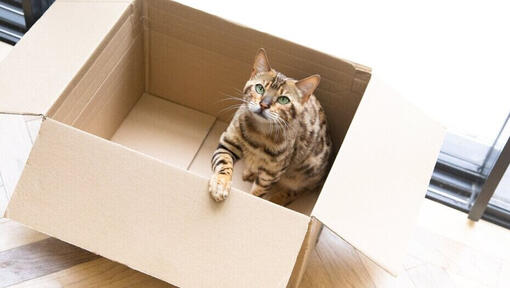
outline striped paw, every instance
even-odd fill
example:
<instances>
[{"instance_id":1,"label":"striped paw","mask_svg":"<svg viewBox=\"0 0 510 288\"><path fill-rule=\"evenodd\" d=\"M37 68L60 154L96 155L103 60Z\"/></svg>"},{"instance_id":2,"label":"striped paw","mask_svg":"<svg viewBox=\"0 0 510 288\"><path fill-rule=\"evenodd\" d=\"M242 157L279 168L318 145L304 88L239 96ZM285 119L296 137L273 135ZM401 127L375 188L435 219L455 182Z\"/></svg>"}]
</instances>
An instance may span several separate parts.
<instances>
[{"instance_id":1,"label":"striped paw","mask_svg":"<svg viewBox=\"0 0 510 288\"><path fill-rule=\"evenodd\" d=\"M228 196L230 192L231 184L231 177L230 175L218 174L215 173L211 178L209 182L209 192L212 198L217 202L225 200Z\"/></svg>"},{"instance_id":2,"label":"striped paw","mask_svg":"<svg viewBox=\"0 0 510 288\"><path fill-rule=\"evenodd\" d=\"M250 193L255 196L260 197L262 197L266 195L268 191L268 189L265 189L261 187L258 185L254 184L252 187L251 191Z\"/></svg>"}]
</instances>

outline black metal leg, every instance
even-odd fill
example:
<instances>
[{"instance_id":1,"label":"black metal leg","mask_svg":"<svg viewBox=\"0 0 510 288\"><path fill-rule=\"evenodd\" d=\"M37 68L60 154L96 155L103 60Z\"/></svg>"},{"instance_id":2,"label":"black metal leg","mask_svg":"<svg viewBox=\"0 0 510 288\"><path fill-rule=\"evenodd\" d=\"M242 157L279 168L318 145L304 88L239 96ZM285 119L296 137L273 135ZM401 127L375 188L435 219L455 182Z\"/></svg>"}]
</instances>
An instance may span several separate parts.
<instances>
[{"instance_id":1,"label":"black metal leg","mask_svg":"<svg viewBox=\"0 0 510 288\"><path fill-rule=\"evenodd\" d=\"M506 143L500 155L482 187L482 189L469 212L468 218L474 221L478 221L482 216L501 179L510 163L510 137Z\"/></svg>"}]
</instances>

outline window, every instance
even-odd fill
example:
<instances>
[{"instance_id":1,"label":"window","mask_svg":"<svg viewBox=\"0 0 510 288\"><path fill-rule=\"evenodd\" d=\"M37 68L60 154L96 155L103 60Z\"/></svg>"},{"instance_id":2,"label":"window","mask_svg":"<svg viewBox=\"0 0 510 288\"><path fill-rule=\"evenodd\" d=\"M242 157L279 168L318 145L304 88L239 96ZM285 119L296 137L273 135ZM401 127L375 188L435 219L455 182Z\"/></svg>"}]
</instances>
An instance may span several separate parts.
<instances>
[{"instance_id":1,"label":"window","mask_svg":"<svg viewBox=\"0 0 510 288\"><path fill-rule=\"evenodd\" d=\"M0 0L0 41L2 41L13 45L17 43L28 29L33 25L55 0Z\"/></svg>"},{"instance_id":2,"label":"window","mask_svg":"<svg viewBox=\"0 0 510 288\"><path fill-rule=\"evenodd\" d=\"M22 5L22 0L0 0L0 41L2 41L10 44L14 44L18 42L26 31L26 25Z\"/></svg>"},{"instance_id":3,"label":"window","mask_svg":"<svg viewBox=\"0 0 510 288\"><path fill-rule=\"evenodd\" d=\"M510 228L510 172L506 173L510 158L505 151L510 149L509 139L510 133L509 113L497 131L495 138L490 145L462 135L452 133L448 133L444 143L429 186L427 197L453 207L469 213L469 217L474 220L482 218L506 227Z\"/></svg>"}]
</instances>

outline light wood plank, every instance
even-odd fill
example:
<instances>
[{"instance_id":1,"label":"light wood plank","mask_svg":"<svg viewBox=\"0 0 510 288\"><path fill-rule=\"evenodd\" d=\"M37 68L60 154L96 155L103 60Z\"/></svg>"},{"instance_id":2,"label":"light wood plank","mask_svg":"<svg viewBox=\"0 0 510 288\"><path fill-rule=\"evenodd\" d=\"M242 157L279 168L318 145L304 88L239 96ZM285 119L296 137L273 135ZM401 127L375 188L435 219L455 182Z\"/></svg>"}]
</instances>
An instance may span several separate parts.
<instances>
[{"instance_id":1,"label":"light wood plank","mask_svg":"<svg viewBox=\"0 0 510 288\"><path fill-rule=\"evenodd\" d=\"M0 287L6 287L17 283L21 283L27 280L36 278L68 268L78 264L98 258L96 255L76 247L53 238L50 238L1 252L0 253Z\"/></svg>"},{"instance_id":2,"label":"light wood plank","mask_svg":"<svg viewBox=\"0 0 510 288\"><path fill-rule=\"evenodd\" d=\"M487 254L510 261L510 233L508 229L496 225L482 220L477 222L473 222L467 219L467 214L430 200L426 199L423 203L418 222L418 227L424 230L447 238Z\"/></svg>"},{"instance_id":3,"label":"light wood plank","mask_svg":"<svg viewBox=\"0 0 510 288\"><path fill-rule=\"evenodd\" d=\"M429 264L432 264L445 270L451 275L455 274L459 276L473 281L480 284L494 287L497 283L504 261L500 258L479 250L475 249L443 236L418 228L416 231L409 254L416 257Z\"/></svg>"},{"instance_id":4,"label":"light wood plank","mask_svg":"<svg viewBox=\"0 0 510 288\"><path fill-rule=\"evenodd\" d=\"M9 220L5 218L0 218L0 252L17 247L25 245L42 240L48 238L48 236L28 228L14 221Z\"/></svg>"},{"instance_id":5,"label":"light wood plank","mask_svg":"<svg viewBox=\"0 0 510 288\"><path fill-rule=\"evenodd\" d=\"M70 268L35 279L30 280L10 287L11 288L46 288L69 287L78 288L101 287L115 288L132 287L161 288L172 288L174 286L157 279L131 269L125 266L108 260L104 258L99 259L80 264Z\"/></svg>"},{"instance_id":6,"label":"light wood plank","mask_svg":"<svg viewBox=\"0 0 510 288\"><path fill-rule=\"evenodd\" d=\"M335 234L325 227L323 230L316 249L318 255L322 262L329 264L324 266L329 275L336 287L375 287L375 284L370 276L357 251L349 244L335 235Z\"/></svg>"},{"instance_id":7,"label":"light wood plank","mask_svg":"<svg viewBox=\"0 0 510 288\"><path fill-rule=\"evenodd\" d=\"M443 268L429 263L425 263L427 264L417 266L406 271L413 283L416 288L432 288L430 287L439 288L449 288L456 287L448 272Z\"/></svg>"},{"instance_id":8,"label":"light wood plank","mask_svg":"<svg viewBox=\"0 0 510 288\"><path fill-rule=\"evenodd\" d=\"M299 287L302 288L327 287L334 287L334 283L325 267L316 250L314 250L310 255L308 264Z\"/></svg>"},{"instance_id":9,"label":"light wood plank","mask_svg":"<svg viewBox=\"0 0 510 288\"><path fill-rule=\"evenodd\" d=\"M387 272L363 254L359 252L358 253L361 259L373 281L378 288L415 288L406 271L402 271L398 277L394 277Z\"/></svg>"}]
</instances>

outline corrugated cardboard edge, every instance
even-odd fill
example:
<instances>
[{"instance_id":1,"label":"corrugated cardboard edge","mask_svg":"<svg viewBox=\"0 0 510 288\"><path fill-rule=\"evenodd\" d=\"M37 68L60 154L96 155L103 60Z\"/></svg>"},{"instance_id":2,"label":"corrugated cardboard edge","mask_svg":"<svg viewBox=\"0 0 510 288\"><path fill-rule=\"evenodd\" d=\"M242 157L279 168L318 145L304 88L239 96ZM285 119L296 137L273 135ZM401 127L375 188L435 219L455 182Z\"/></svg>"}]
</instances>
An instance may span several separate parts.
<instances>
[{"instance_id":1,"label":"corrugated cardboard edge","mask_svg":"<svg viewBox=\"0 0 510 288\"><path fill-rule=\"evenodd\" d=\"M309 257L313 250L314 250L318 240L323 227L323 224L314 217L311 217L306 235L299 253L291 276L287 285L287 288L295 288L299 287L307 267Z\"/></svg>"},{"instance_id":2,"label":"corrugated cardboard edge","mask_svg":"<svg viewBox=\"0 0 510 288\"><path fill-rule=\"evenodd\" d=\"M20 93L26 93L28 97L15 97L7 92L3 91L3 95L9 97L9 102L5 99L0 100L0 113L24 115L50 115L52 110L66 94L79 80L97 57L107 43L113 36L127 17L133 13L134 5L129 1L92 1L88 4L83 1L59 1L51 6L42 20L37 22L15 47L1 65L15 65L21 69L24 67L18 63L39 63L37 69L25 69L23 79L29 78L39 83L35 86L47 91L30 90L30 88L24 88ZM75 56L70 52L67 61L61 65L67 69L51 71L42 68L50 66L51 57L46 58L45 55L41 55L41 51L53 51L56 44L52 41L46 41L46 45L43 45L40 34L47 35L39 31L49 29L60 19L60 15L69 11L79 11L84 5L93 4L108 4L109 9L104 9L103 20L108 23L108 30L96 28L96 31L101 32L99 41L94 41L91 46L92 54L86 51L82 54ZM55 37L66 35L66 40L72 43L83 43L83 33L79 33L68 24L64 24ZM50 85L49 75L55 78L54 71L60 71L58 77L70 78L70 82ZM15 83L10 84L8 91L14 95L20 86L16 83L22 81L19 74L14 73L13 77L17 77ZM41 93L45 93L44 98L37 103L25 103ZM7 71L2 71L8 75L12 75ZM82 25L76 29L83 29ZM92 38L99 36L92 34ZM11 79L7 75L4 79ZM107 13L111 13L110 19ZM73 40L71 35L76 36ZM3 100L5 104L1 105Z\"/></svg>"},{"instance_id":3,"label":"corrugated cardboard edge","mask_svg":"<svg viewBox=\"0 0 510 288\"><path fill-rule=\"evenodd\" d=\"M132 4L131 4L125 8L125 10L120 17L119 17L114 25L99 44L89 58L85 63L79 70L68 84L62 93L51 106L45 114L47 116L51 116L59 108L60 104L64 101L66 97L73 89L83 77L104 50L109 42L116 34L122 26L127 19L132 15L136 15L136 7ZM123 1L113 1L111 2L127 3L131 3L132 1ZM77 2L79 1L67 0L66 2ZM105 1L90 1L93 2L107 2Z\"/></svg>"}]
</instances>

